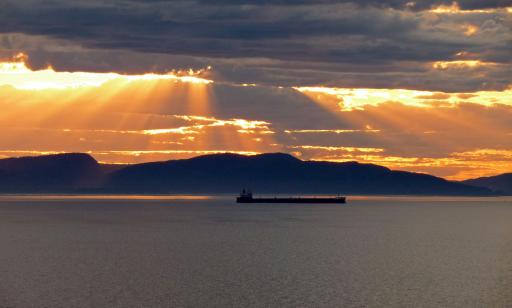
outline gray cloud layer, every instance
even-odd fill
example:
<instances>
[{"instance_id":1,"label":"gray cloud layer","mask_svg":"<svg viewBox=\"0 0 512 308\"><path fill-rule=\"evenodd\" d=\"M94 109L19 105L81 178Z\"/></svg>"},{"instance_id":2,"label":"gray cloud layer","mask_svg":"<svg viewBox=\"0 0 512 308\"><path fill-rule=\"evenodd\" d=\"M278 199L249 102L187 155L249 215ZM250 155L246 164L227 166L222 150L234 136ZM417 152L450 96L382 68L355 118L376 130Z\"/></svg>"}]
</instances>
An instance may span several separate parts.
<instances>
[{"instance_id":1,"label":"gray cloud layer","mask_svg":"<svg viewBox=\"0 0 512 308\"><path fill-rule=\"evenodd\" d=\"M241 0L204 1L144 1L134 0L100 1L96 0L48 1L22 0L0 2L0 31L7 34L0 41L0 50L14 50L13 46L20 37L13 37L13 33L23 33L24 44L41 36L49 40L47 45L41 42L28 51L36 66L51 63L58 68L67 69L81 68L91 70L163 70L170 66L188 66L195 67L213 64L220 80L280 85L309 85L324 84L343 87L394 87L449 91L473 91L483 89L504 89L510 85L512 44L511 15L504 10L497 10L493 13L433 14L424 10L441 4L450 5L452 1L416 1L413 7L409 1L304 1L263 1ZM493 66L440 70L432 67L431 62L461 60L467 59L495 62ZM496 9L512 5L512 0L486 1L467 0L458 2L463 10ZM57 51L47 51L55 46L55 39L72 45ZM478 31L472 36L463 35L468 24L477 27ZM149 54L151 60L143 59L144 54ZM86 48L79 53L76 46ZM464 57L455 55L464 51Z\"/></svg>"}]
</instances>

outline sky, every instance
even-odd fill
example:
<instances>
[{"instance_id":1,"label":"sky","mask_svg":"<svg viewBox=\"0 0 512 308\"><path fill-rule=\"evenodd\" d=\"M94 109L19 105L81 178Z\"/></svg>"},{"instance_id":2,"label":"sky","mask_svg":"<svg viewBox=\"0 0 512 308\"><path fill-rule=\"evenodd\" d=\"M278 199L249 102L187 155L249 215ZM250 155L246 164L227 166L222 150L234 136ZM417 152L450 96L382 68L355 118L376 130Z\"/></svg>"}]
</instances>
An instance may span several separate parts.
<instances>
[{"instance_id":1,"label":"sky","mask_svg":"<svg viewBox=\"0 0 512 308\"><path fill-rule=\"evenodd\" d=\"M455 180L512 172L512 0L409 1L291 0L179 0L175 1L145 0L0 0L0 158L84 151L103 163L135 163L184 158L213 153L231 152L250 155L267 152L286 152L305 160L353 161L377 164L394 169L428 173Z\"/></svg>"}]
</instances>

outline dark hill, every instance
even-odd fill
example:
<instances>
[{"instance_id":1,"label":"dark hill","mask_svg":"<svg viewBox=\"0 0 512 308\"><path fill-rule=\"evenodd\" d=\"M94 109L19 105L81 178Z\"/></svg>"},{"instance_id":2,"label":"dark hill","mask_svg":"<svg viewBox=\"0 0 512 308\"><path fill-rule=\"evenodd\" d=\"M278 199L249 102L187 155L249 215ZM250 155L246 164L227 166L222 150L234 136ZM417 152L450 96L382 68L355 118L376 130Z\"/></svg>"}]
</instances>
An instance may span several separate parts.
<instances>
[{"instance_id":1,"label":"dark hill","mask_svg":"<svg viewBox=\"0 0 512 308\"><path fill-rule=\"evenodd\" d=\"M336 193L353 194L470 195L487 195L492 193L489 189L452 182L429 175L397 171L393 171L381 166L351 162L343 163L308 161L303 161L287 154L276 153L253 156L246 156L231 154L222 154L201 156L190 159L132 165L100 165L88 154L66 154L19 158L13 158L0 160L0 193L177 193L235 193L245 186L251 188L258 193L332 194Z\"/></svg>"},{"instance_id":2,"label":"dark hill","mask_svg":"<svg viewBox=\"0 0 512 308\"><path fill-rule=\"evenodd\" d=\"M489 177L485 177L474 179L463 181L462 183L473 186L478 187L482 187L487 188L499 193L510 195L512 195L512 173L505 174Z\"/></svg>"},{"instance_id":3,"label":"dark hill","mask_svg":"<svg viewBox=\"0 0 512 308\"><path fill-rule=\"evenodd\" d=\"M70 154L63 154L33 157L11 158L0 160L0 192L19 193L58 192L67 192L84 189L93 188L98 188L102 183L101 181L103 174L101 167L92 157L86 154L74 153Z\"/></svg>"},{"instance_id":4,"label":"dark hill","mask_svg":"<svg viewBox=\"0 0 512 308\"><path fill-rule=\"evenodd\" d=\"M434 195L483 195L491 193L488 189L472 187L459 183L450 182L443 179L428 175L397 171L392 171L384 167L368 164L361 164L354 162L342 163L307 161L302 161L289 155L277 153L252 156L244 156L232 154L221 154L202 156L190 159L132 165L112 173L105 187L105 191L131 193L236 193L243 187L249 187L258 193L314 193L373 194L411 194Z\"/></svg>"}]
</instances>

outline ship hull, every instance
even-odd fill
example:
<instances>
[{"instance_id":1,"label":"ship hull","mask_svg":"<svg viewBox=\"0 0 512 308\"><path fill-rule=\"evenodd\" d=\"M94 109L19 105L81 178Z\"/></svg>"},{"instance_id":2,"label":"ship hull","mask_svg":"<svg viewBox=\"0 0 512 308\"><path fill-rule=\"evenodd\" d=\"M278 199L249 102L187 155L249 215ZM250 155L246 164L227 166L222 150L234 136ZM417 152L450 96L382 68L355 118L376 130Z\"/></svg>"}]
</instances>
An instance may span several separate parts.
<instances>
[{"instance_id":1,"label":"ship hull","mask_svg":"<svg viewBox=\"0 0 512 308\"><path fill-rule=\"evenodd\" d=\"M236 199L237 203L284 203L307 204L342 204L346 203L346 197L330 198L249 198L239 197Z\"/></svg>"}]
</instances>

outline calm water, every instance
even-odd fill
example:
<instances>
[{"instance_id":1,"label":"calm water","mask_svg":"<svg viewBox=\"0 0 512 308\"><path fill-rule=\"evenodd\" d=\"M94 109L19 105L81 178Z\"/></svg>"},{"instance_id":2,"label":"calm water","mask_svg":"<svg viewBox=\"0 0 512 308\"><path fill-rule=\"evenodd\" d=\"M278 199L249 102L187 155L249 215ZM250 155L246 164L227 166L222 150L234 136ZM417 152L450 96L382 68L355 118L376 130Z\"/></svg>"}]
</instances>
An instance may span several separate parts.
<instances>
[{"instance_id":1,"label":"calm water","mask_svg":"<svg viewBox=\"0 0 512 308\"><path fill-rule=\"evenodd\" d=\"M318 307L435 307L446 306L455 307L510 306L512 301L512 199L441 198L352 198L348 205L238 205L223 197L208 198L92 197L6 197L0 199L0 307Z\"/></svg>"}]
</instances>

